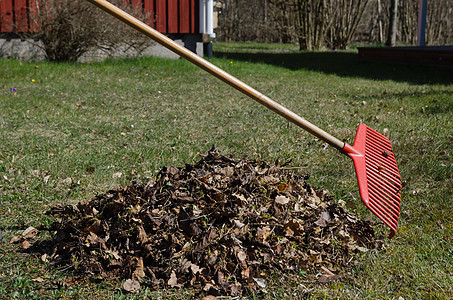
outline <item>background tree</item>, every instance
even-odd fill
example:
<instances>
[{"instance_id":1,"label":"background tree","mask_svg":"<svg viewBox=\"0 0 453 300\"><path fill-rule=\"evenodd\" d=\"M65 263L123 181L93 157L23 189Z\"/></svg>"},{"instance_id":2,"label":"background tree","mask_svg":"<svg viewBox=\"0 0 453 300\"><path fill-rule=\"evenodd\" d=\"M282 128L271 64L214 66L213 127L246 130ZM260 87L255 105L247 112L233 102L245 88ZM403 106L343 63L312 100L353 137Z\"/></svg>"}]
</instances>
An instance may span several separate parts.
<instances>
[{"instance_id":1,"label":"background tree","mask_svg":"<svg viewBox=\"0 0 453 300\"><path fill-rule=\"evenodd\" d=\"M268 19L274 13L268 9L268 0L250 0L246 1L242 0L221 0L220 3L218 13L218 22L219 26L216 30L217 39L224 41L245 41L268 42L278 41L279 39L277 28L284 25L280 23L276 24L271 23ZM283 38L284 42L291 42L288 40L284 40L284 36Z\"/></svg>"},{"instance_id":2,"label":"background tree","mask_svg":"<svg viewBox=\"0 0 453 300\"><path fill-rule=\"evenodd\" d=\"M333 49L343 49L352 43L367 44L385 42L389 36L390 23L390 5L393 0L260 0L217 0L224 4L219 17L219 27L216 31L219 40L270 42L299 43L301 49L317 49L325 47ZM428 45L445 45L453 43L453 1L449 0L428 1L426 40ZM397 11L396 17L395 44L414 45L416 41L418 1L398 1L395 7Z\"/></svg>"},{"instance_id":3,"label":"background tree","mask_svg":"<svg viewBox=\"0 0 453 300\"><path fill-rule=\"evenodd\" d=\"M398 13L398 0L390 0L391 6L390 4L390 9L389 13L390 17L389 18L388 35L387 37L386 46L395 46L396 42L397 29Z\"/></svg>"},{"instance_id":4,"label":"background tree","mask_svg":"<svg viewBox=\"0 0 453 300\"><path fill-rule=\"evenodd\" d=\"M326 0L295 0L292 7L289 8L293 10L293 12L295 19L295 30L299 43L300 50L309 50L320 49L323 43L324 35L325 33L327 5Z\"/></svg>"},{"instance_id":5,"label":"background tree","mask_svg":"<svg viewBox=\"0 0 453 300\"><path fill-rule=\"evenodd\" d=\"M427 45L434 45L438 44L451 45L453 44L453 1L449 0L439 0L437 1L428 1L427 14L426 42Z\"/></svg>"},{"instance_id":6,"label":"background tree","mask_svg":"<svg viewBox=\"0 0 453 300\"><path fill-rule=\"evenodd\" d=\"M350 44L356 33L361 20L368 4L369 0L330 0L329 2L327 16L329 20L328 24L326 27L326 33L325 42L327 47L331 49L346 49L349 44Z\"/></svg>"}]
</instances>

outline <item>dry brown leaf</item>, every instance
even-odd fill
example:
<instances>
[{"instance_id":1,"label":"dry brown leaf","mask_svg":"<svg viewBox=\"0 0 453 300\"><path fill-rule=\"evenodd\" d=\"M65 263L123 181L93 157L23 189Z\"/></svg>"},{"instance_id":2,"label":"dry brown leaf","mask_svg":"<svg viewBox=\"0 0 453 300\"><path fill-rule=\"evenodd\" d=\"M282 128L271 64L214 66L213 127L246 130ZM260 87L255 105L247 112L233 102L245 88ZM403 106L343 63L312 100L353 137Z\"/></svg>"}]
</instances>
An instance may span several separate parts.
<instances>
[{"instance_id":1,"label":"dry brown leaf","mask_svg":"<svg viewBox=\"0 0 453 300\"><path fill-rule=\"evenodd\" d=\"M237 257L241 264L245 264L246 263L247 255L243 250L239 250L237 253Z\"/></svg>"},{"instance_id":2,"label":"dry brown leaf","mask_svg":"<svg viewBox=\"0 0 453 300\"><path fill-rule=\"evenodd\" d=\"M87 240L92 244L96 244L99 240L98 236L93 232L89 232L89 234L87 236Z\"/></svg>"},{"instance_id":3,"label":"dry brown leaf","mask_svg":"<svg viewBox=\"0 0 453 300\"><path fill-rule=\"evenodd\" d=\"M122 259L121 256L120 256L118 251L113 251L108 249L106 250L105 251L105 252L112 255L115 260L120 260Z\"/></svg>"},{"instance_id":4,"label":"dry brown leaf","mask_svg":"<svg viewBox=\"0 0 453 300\"><path fill-rule=\"evenodd\" d=\"M328 283L339 279L340 277L341 276L334 273L326 267L322 266L321 269L321 273L323 273L323 275L318 278L318 282L321 283Z\"/></svg>"},{"instance_id":5,"label":"dry brown leaf","mask_svg":"<svg viewBox=\"0 0 453 300\"><path fill-rule=\"evenodd\" d=\"M322 213L321 211L320 218L321 218L328 222L331 221L331 217L329 212L327 211L323 211Z\"/></svg>"},{"instance_id":6,"label":"dry brown leaf","mask_svg":"<svg viewBox=\"0 0 453 300\"><path fill-rule=\"evenodd\" d=\"M288 184L284 183L282 183L278 185L277 188L279 192L283 192L287 190L288 190L289 187Z\"/></svg>"},{"instance_id":7,"label":"dry brown leaf","mask_svg":"<svg viewBox=\"0 0 453 300\"><path fill-rule=\"evenodd\" d=\"M275 202L279 204L284 205L288 203L289 203L290 199L284 196L280 196L280 195L276 197Z\"/></svg>"},{"instance_id":8,"label":"dry brown leaf","mask_svg":"<svg viewBox=\"0 0 453 300\"><path fill-rule=\"evenodd\" d=\"M327 283L338 280L340 277L340 275L322 275L322 276L318 278L318 282L321 283Z\"/></svg>"},{"instance_id":9,"label":"dry brown leaf","mask_svg":"<svg viewBox=\"0 0 453 300\"><path fill-rule=\"evenodd\" d=\"M30 242L27 240L25 240L20 243L20 247L25 250L26 249L30 248L31 246Z\"/></svg>"},{"instance_id":10,"label":"dry brown leaf","mask_svg":"<svg viewBox=\"0 0 453 300\"><path fill-rule=\"evenodd\" d=\"M170 274L170 279L167 281L169 282L167 282L170 287L177 287L178 285L177 281L177 277L175 271L172 271L171 276Z\"/></svg>"},{"instance_id":11,"label":"dry brown leaf","mask_svg":"<svg viewBox=\"0 0 453 300\"><path fill-rule=\"evenodd\" d=\"M248 202L246 198L241 194L237 193L232 194L233 198L234 196L235 198L238 203L238 204L243 205L247 204Z\"/></svg>"},{"instance_id":12,"label":"dry brown leaf","mask_svg":"<svg viewBox=\"0 0 453 300\"><path fill-rule=\"evenodd\" d=\"M194 275L195 275L201 272L202 268L201 268L198 266L194 264L191 264L190 267L191 270Z\"/></svg>"},{"instance_id":13,"label":"dry brown leaf","mask_svg":"<svg viewBox=\"0 0 453 300\"><path fill-rule=\"evenodd\" d=\"M319 218L315 223L316 225L322 227L326 227L327 225L327 223L325 219L321 218Z\"/></svg>"},{"instance_id":14,"label":"dry brown leaf","mask_svg":"<svg viewBox=\"0 0 453 300\"><path fill-rule=\"evenodd\" d=\"M85 229L85 232L92 232L96 234L97 234L102 231L102 229L101 220L96 220L96 221Z\"/></svg>"},{"instance_id":15,"label":"dry brown leaf","mask_svg":"<svg viewBox=\"0 0 453 300\"><path fill-rule=\"evenodd\" d=\"M268 227L264 227L262 228L258 228L257 231L256 236L257 234L257 239L261 242L265 242L272 233L271 229Z\"/></svg>"},{"instance_id":16,"label":"dry brown leaf","mask_svg":"<svg viewBox=\"0 0 453 300\"><path fill-rule=\"evenodd\" d=\"M266 287L266 280L262 278L253 278L256 283L259 287L264 288Z\"/></svg>"},{"instance_id":17,"label":"dry brown leaf","mask_svg":"<svg viewBox=\"0 0 453 300\"><path fill-rule=\"evenodd\" d=\"M144 228L142 227L144 226L138 226L138 241L139 239L140 243L145 244L147 241L148 243L148 238Z\"/></svg>"},{"instance_id":18,"label":"dry brown leaf","mask_svg":"<svg viewBox=\"0 0 453 300\"><path fill-rule=\"evenodd\" d=\"M322 257L320 252L313 250L310 249L309 252L309 258L312 262L317 263L321 263L322 261Z\"/></svg>"},{"instance_id":19,"label":"dry brown leaf","mask_svg":"<svg viewBox=\"0 0 453 300\"><path fill-rule=\"evenodd\" d=\"M321 266L321 272L325 275L331 275L329 276L335 275L332 271L327 268L323 266Z\"/></svg>"},{"instance_id":20,"label":"dry brown leaf","mask_svg":"<svg viewBox=\"0 0 453 300\"><path fill-rule=\"evenodd\" d=\"M37 235L39 232L39 230L31 226L29 227L23 231L22 236L23 239L32 239L37 236Z\"/></svg>"},{"instance_id":21,"label":"dry brown leaf","mask_svg":"<svg viewBox=\"0 0 453 300\"><path fill-rule=\"evenodd\" d=\"M123 288L126 292L133 293L137 293L139 292L141 288L140 283L136 280L131 279L127 279L123 284Z\"/></svg>"},{"instance_id":22,"label":"dry brown leaf","mask_svg":"<svg viewBox=\"0 0 453 300\"><path fill-rule=\"evenodd\" d=\"M241 277L244 279L248 279L250 276L250 267L246 267L248 268L242 270L241 273Z\"/></svg>"},{"instance_id":23,"label":"dry brown leaf","mask_svg":"<svg viewBox=\"0 0 453 300\"><path fill-rule=\"evenodd\" d=\"M20 242L22 239L22 237L20 236L13 236L15 237L11 238L10 243L13 244Z\"/></svg>"},{"instance_id":24,"label":"dry brown leaf","mask_svg":"<svg viewBox=\"0 0 453 300\"><path fill-rule=\"evenodd\" d=\"M244 227L245 225L245 224L236 219L234 221L233 219L233 224L234 224L236 228L240 229Z\"/></svg>"},{"instance_id":25,"label":"dry brown leaf","mask_svg":"<svg viewBox=\"0 0 453 300\"><path fill-rule=\"evenodd\" d=\"M144 271L144 266L143 259L144 258L140 257L137 262L136 267L132 275L132 278L138 280L139 282L143 281L146 277L146 275Z\"/></svg>"}]
</instances>

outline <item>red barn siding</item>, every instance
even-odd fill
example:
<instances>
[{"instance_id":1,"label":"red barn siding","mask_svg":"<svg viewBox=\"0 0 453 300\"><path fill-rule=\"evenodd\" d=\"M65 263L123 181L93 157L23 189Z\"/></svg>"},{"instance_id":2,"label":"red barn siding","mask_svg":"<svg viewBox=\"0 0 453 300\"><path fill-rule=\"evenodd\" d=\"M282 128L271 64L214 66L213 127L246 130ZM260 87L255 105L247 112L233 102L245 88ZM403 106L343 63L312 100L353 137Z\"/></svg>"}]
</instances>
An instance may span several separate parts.
<instances>
[{"instance_id":1,"label":"red barn siding","mask_svg":"<svg viewBox=\"0 0 453 300\"><path fill-rule=\"evenodd\" d=\"M1 15L0 23L2 30L2 32L12 32L13 30L14 21L13 16L13 5L12 0L4 0L0 2L0 17Z\"/></svg>"},{"instance_id":2,"label":"red barn siding","mask_svg":"<svg viewBox=\"0 0 453 300\"><path fill-rule=\"evenodd\" d=\"M133 4L136 9L143 9L147 17L147 24L163 33L181 34L194 33L199 33L199 0L123 0L127 3ZM0 32L8 33L11 32L32 32L37 30L37 24L34 24L32 15L36 10L36 0L0 0Z\"/></svg>"},{"instance_id":3,"label":"red barn siding","mask_svg":"<svg viewBox=\"0 0 453 300\"><path fill-rule=\"evenodd\" d=\"M154 1L146 0L144 0L144 10L146 14L147 18L147 24L153 28L155 28L155 5Z\"/></svg>"},{"instance_id":4,"label":"red barn siding","mask_svg":"<svg viewBox=\"0 0 453 300\"><path fill-rule=\"evenodd\" d=\"M167 33L178 33L178 0L167 0L168 10L167 9L168 18L168 22Z\"/></svg>"},{"instance_id":5,"label":"red barn siding","mask_svg":"<svg viewBox=\"0 0 453 300\"><path fill-rule=\"evenodd\" d=\"M27 5L27 1L25 0L15 0L14 3L15 4L14 15L15 23L17 32L27 32L28 30L28 26Z\"/></svg>"},{"instance_id":6,"label":"red barn siding","mask_svg":"<svg viewBox=\"0 0 453 300\"><path fill-rule=\"evenodd\" d=\"M190 17L191 15L190 22L190 32L193 33L199 33L200 31L199 26L200 22L199 9L200 11L199 2L200 4L199 0L190 0Z\"/></svg>"},{"instance_id":7,"label":"red barn siding","mask_svg":"<svg viewBox=\"0 0 453 300\"><path fill-rule=\"evenodd\" d=\"M165 0L155 0L155 12L156 24L156 28L159 32L163 32L167 33L167 1Z\"/></svg>"},{"instance_id":8,"label":"red barn siding","mask_svg":"<svg viewBox=\"0 0 453 300\"><path fill-rule=\"evenodd\" d=\"M180 12L179 21L179 32L182 33L190 33L190 0L179 0L180 7L179 8L179 14Z\"/></svg>"}]
</instances>

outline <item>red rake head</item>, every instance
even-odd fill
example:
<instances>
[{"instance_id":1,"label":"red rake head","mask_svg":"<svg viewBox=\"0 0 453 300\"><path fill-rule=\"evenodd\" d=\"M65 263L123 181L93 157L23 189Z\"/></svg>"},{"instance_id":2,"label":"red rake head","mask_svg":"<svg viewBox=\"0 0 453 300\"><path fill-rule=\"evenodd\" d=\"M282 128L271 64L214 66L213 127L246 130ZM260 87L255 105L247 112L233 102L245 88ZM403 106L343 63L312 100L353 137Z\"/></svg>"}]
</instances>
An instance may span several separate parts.
<instances>
[{"instance_id":1,"label":"red rake head","mask_svg":"<svg viewBox=\"0 0 453 300\"><path fill-rule=\"evenodd\" d=\"M346 143L341 152L347 155L353 159L357 177L361 199L365 205L391 229L391 237L396 233L399 215L401 198L401 179L389 139L364 124L360 124L358 128L353 147Z\"/></svg>"}]
</instances>

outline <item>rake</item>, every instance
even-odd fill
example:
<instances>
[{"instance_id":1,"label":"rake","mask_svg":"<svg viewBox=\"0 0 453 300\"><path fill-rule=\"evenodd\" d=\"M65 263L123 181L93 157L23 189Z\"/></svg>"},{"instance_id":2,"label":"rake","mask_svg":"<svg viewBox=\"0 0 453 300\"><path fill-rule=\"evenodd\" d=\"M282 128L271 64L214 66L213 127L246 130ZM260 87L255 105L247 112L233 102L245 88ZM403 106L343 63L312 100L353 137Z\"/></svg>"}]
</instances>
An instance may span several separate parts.
<instances>
[{"instance_id":1,"label":"rake","mask_svg":"<svg viewBox=\"0 0 453 300\"><path fill-rule=\"evenodd\" d=\"M236 78L160 33L112 4L104 0L87 0L165 47L233 87L278 114L337 149L342 153L352 158L356 172L360 195L363 203L380 219L391 229L390 238L396 233L399 215L401 198L401 179L391 144L389 139L364 124L359 125L353 146L339 140L313 124L244 83Z\"/></svg>"}]
</instances>

